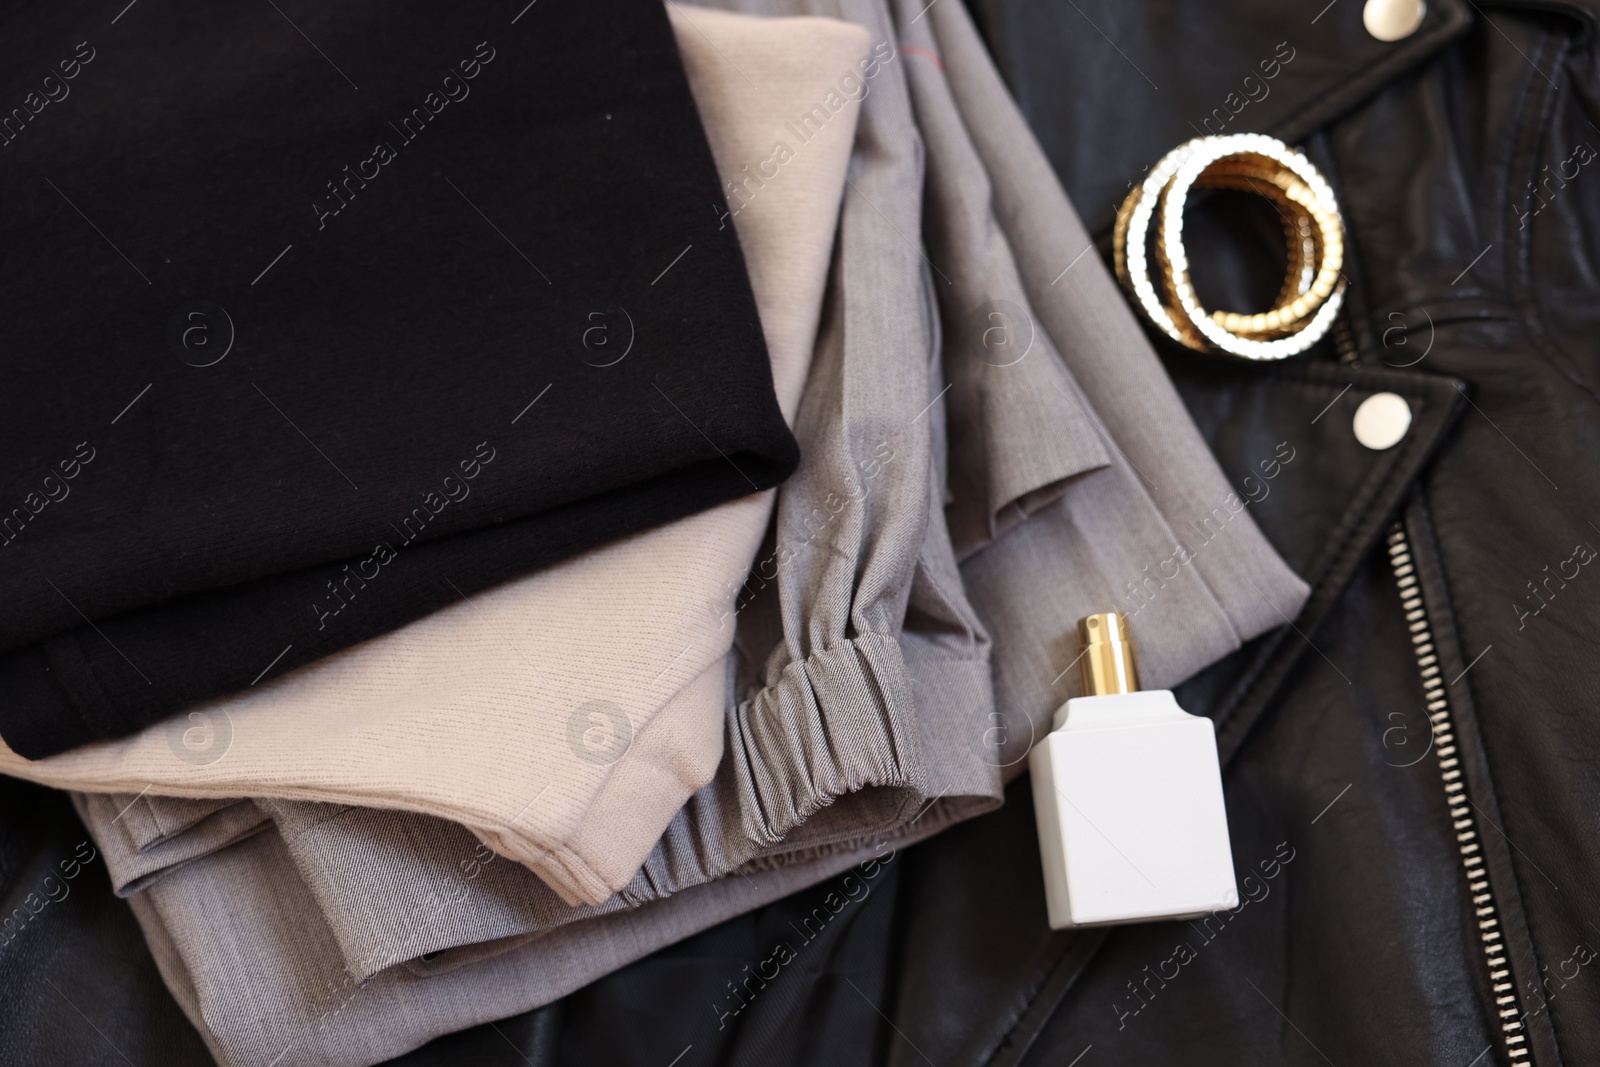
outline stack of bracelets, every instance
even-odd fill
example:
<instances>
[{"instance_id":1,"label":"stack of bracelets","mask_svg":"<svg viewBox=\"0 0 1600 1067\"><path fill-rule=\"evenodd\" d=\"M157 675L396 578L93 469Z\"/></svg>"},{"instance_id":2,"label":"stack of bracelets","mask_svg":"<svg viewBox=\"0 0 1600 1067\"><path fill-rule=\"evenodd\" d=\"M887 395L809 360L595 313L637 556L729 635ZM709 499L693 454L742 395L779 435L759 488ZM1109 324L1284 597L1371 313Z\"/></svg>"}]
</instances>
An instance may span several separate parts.
<instances>
[{"instance_id":1,"label":"stack of bracelets","mask_svg":"<svg viewBox=\"0 0 1600 1067\"><path fill-rule=\"evenodd\" d=\"M1260 360L1282 359L1306 351L1326 334L1340 311L1344 292L1342 222L1331 187L1304 155L1273 138L1254 134L1203 137L1186 143L1163 157L1142 184L1133 189L1119 209L1114 232L1115 268L1121 283L1132 293L1144 314L1165 334L1189 348ZM1195 188L1227 188L1259 193L1273 203L1283 220L1288 250L1288 274L1272 310L1257 315L1207 310L1201 306L1190 277L1188 257L1183 242L1183 214L1190 191ZM1160 218L1154 241L1160 283L1151 276L1148 249L1152 219Z\"/></svg>"}]
</instances>

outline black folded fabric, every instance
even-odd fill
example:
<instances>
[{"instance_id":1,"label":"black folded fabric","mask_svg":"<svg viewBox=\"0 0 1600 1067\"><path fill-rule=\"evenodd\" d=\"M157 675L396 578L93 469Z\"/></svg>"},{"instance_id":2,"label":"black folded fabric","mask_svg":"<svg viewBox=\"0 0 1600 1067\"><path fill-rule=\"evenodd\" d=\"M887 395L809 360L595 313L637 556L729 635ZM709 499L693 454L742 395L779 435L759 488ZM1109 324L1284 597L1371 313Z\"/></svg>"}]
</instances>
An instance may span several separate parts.
<instances>
[{"instance_id":1,"label":"black folded fabric","mask_svg":"<svg viewBox=\"0 0 1600 1067\"><path fill-rule=\"evenodd\" d=\"M664 11L656 0L312 4L284 1L197 9L131 5L111 20L102 6L75 2L11 6L0 25L0 210L6 236L0 296L7 366L0 425L0 737L30 759L134 731L188 703L238 689L385 632L500 581L783 480L799 457L779 409L746 271Z\"/></svg>"}]
</instances>

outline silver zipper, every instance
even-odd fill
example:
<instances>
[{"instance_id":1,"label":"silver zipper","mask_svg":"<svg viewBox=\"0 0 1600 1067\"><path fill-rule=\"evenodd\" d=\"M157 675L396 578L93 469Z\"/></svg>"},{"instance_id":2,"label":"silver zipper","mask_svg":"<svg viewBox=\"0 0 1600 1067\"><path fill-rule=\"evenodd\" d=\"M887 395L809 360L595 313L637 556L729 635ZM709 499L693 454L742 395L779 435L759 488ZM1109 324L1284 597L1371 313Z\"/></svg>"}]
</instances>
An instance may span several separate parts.
<instances>
[{"instance_id":1,"label":"silver zipper","mask_svg":"<svg viewBox=\"0 0 1600 1067\"><path fill-rule=\"evenodd\" d=\"M1482 857L1476 823L1459 764L1450 709L1435 652L1433 634L1414 569L1409 543L1402 524L1396 521L1386 540L1424 688L1426 704L1448 807L1467 880L1490 979L1495 1011L1509 1061L1515 1065L1532 1064L1520 1003L1504 950L1498 912Z\"/></svg>"},{"instance_id":2,"label":"silver zipper","mask_svg":"<svg viewBox=\"0 0 1600 1067\"><path fill-rule=\"evenodd\" d=\"M1331 330L1331 335L1340 364L1354 364L1359 362L1359 352L1347 314L1347 308L1336 317Z\"/></svg>"}]
</instances>

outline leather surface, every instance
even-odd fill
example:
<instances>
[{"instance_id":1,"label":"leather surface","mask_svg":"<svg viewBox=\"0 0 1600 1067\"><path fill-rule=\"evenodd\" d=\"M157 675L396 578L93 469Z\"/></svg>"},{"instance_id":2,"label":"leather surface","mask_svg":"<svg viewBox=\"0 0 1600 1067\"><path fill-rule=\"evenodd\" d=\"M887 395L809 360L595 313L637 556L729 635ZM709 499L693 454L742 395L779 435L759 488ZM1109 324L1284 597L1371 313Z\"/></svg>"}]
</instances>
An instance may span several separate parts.
<instances>
[{"instance_id":1,"label":"leather surface","mask_svg":"<svg viewBox=\"0 0 1600 1067\"><path fill-rule=\"evenodd\" d=\"M1445 801L1405 615L1381 541L1392 519L1404 520L1454 722L1456 745L1536 1065L1600 1063L1600 882L1596 627L1600 576L1573 551L1580 541L1600 548L1600 372L1594 340L1600 309L1600 178L1574 148L1600 149L1592 7L1433 2L1421 32L1391 47L1364 36L1358 3L1285 5L1246 0L1051 4L975 3L1023 104L1088 222L1102 228L1119 193L1284 39L1297 54L1228 129L1265 129L1301 141L1337 187L1350 233L1353 364L1326 346L1296 362L1264 369L1163 349L1186 403L1236 485L1286 441L1296 452L1251 508L1260 527L1315 590L1305 615L1180 687L1183 706L1219 719L1235 858L1247 903L1221 927L1171 923L1074 934L1047 931L1027 783L1014 784L1004 808L902 853L888 881L757 996L736 1025L717 1026L729 985L766 957L772 933L816 903L801 896L741 918L628 968L546 1011L436 1042L406 1062L713 1064L752 1061L914 1064L1484 1064L1505 1062L1474 909ZM154 977L126 914L99 883L110 933L69 943L107 955L105 1000L77 1000L102 1030L182 1064L195 1045L169 1004L137 1002L138 975ZM1272 227L1247 200L1219 196L1197 208L1194 242L1213 299L1244 302L1273 286ZM39 1005L51 993L34 965L3 970L25 1022L0 1021L0 1061L122 1063ZM1384 454L1364 450L1349 431L1357 400L1380 388L1406 396L1417 417L1404 443ZM1180 939L1193 955L1174 968Z\"/></svg>"},{"instance_id":2,"label":"leather surface","mask_svg":"<svg viewBox=\"0 0 1600 1067\"><path fill-rule=\"evenodd\" d=\"M201 1040L167 992L127 904L113 896L105 867L65 794L12 779L0 778L0 906L4 919L0 949L0 1065L161 1063L166 1067L201 1067L212 1062Z\"/></svg>"}]
</instances>

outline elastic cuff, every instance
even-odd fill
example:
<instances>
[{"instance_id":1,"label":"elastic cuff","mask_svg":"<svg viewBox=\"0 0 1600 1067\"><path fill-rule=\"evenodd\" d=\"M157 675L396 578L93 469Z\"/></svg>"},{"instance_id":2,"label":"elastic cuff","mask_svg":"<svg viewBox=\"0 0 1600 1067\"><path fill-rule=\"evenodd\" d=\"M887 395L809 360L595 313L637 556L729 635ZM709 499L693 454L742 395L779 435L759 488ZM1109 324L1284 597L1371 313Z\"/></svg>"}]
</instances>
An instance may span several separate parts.
<instances>
[{"instance_id":1,"label":"elastic cuff","mask_svg":"<svg viewBox=\"0 0 1600 1067\"><path fill-rule=\"evenodd\" d=\"M909 678L898 644L890 637L868 633L784 667L778 681L741 706L729 723L729 755L738 784L743 824L748 839L760 848L775 845L809 817L839 797L873 787L876 811L852 813L888 827L910 817L927 793ZM852 819L849 837L876 829Z\"/></svg>"}]
</instances>

